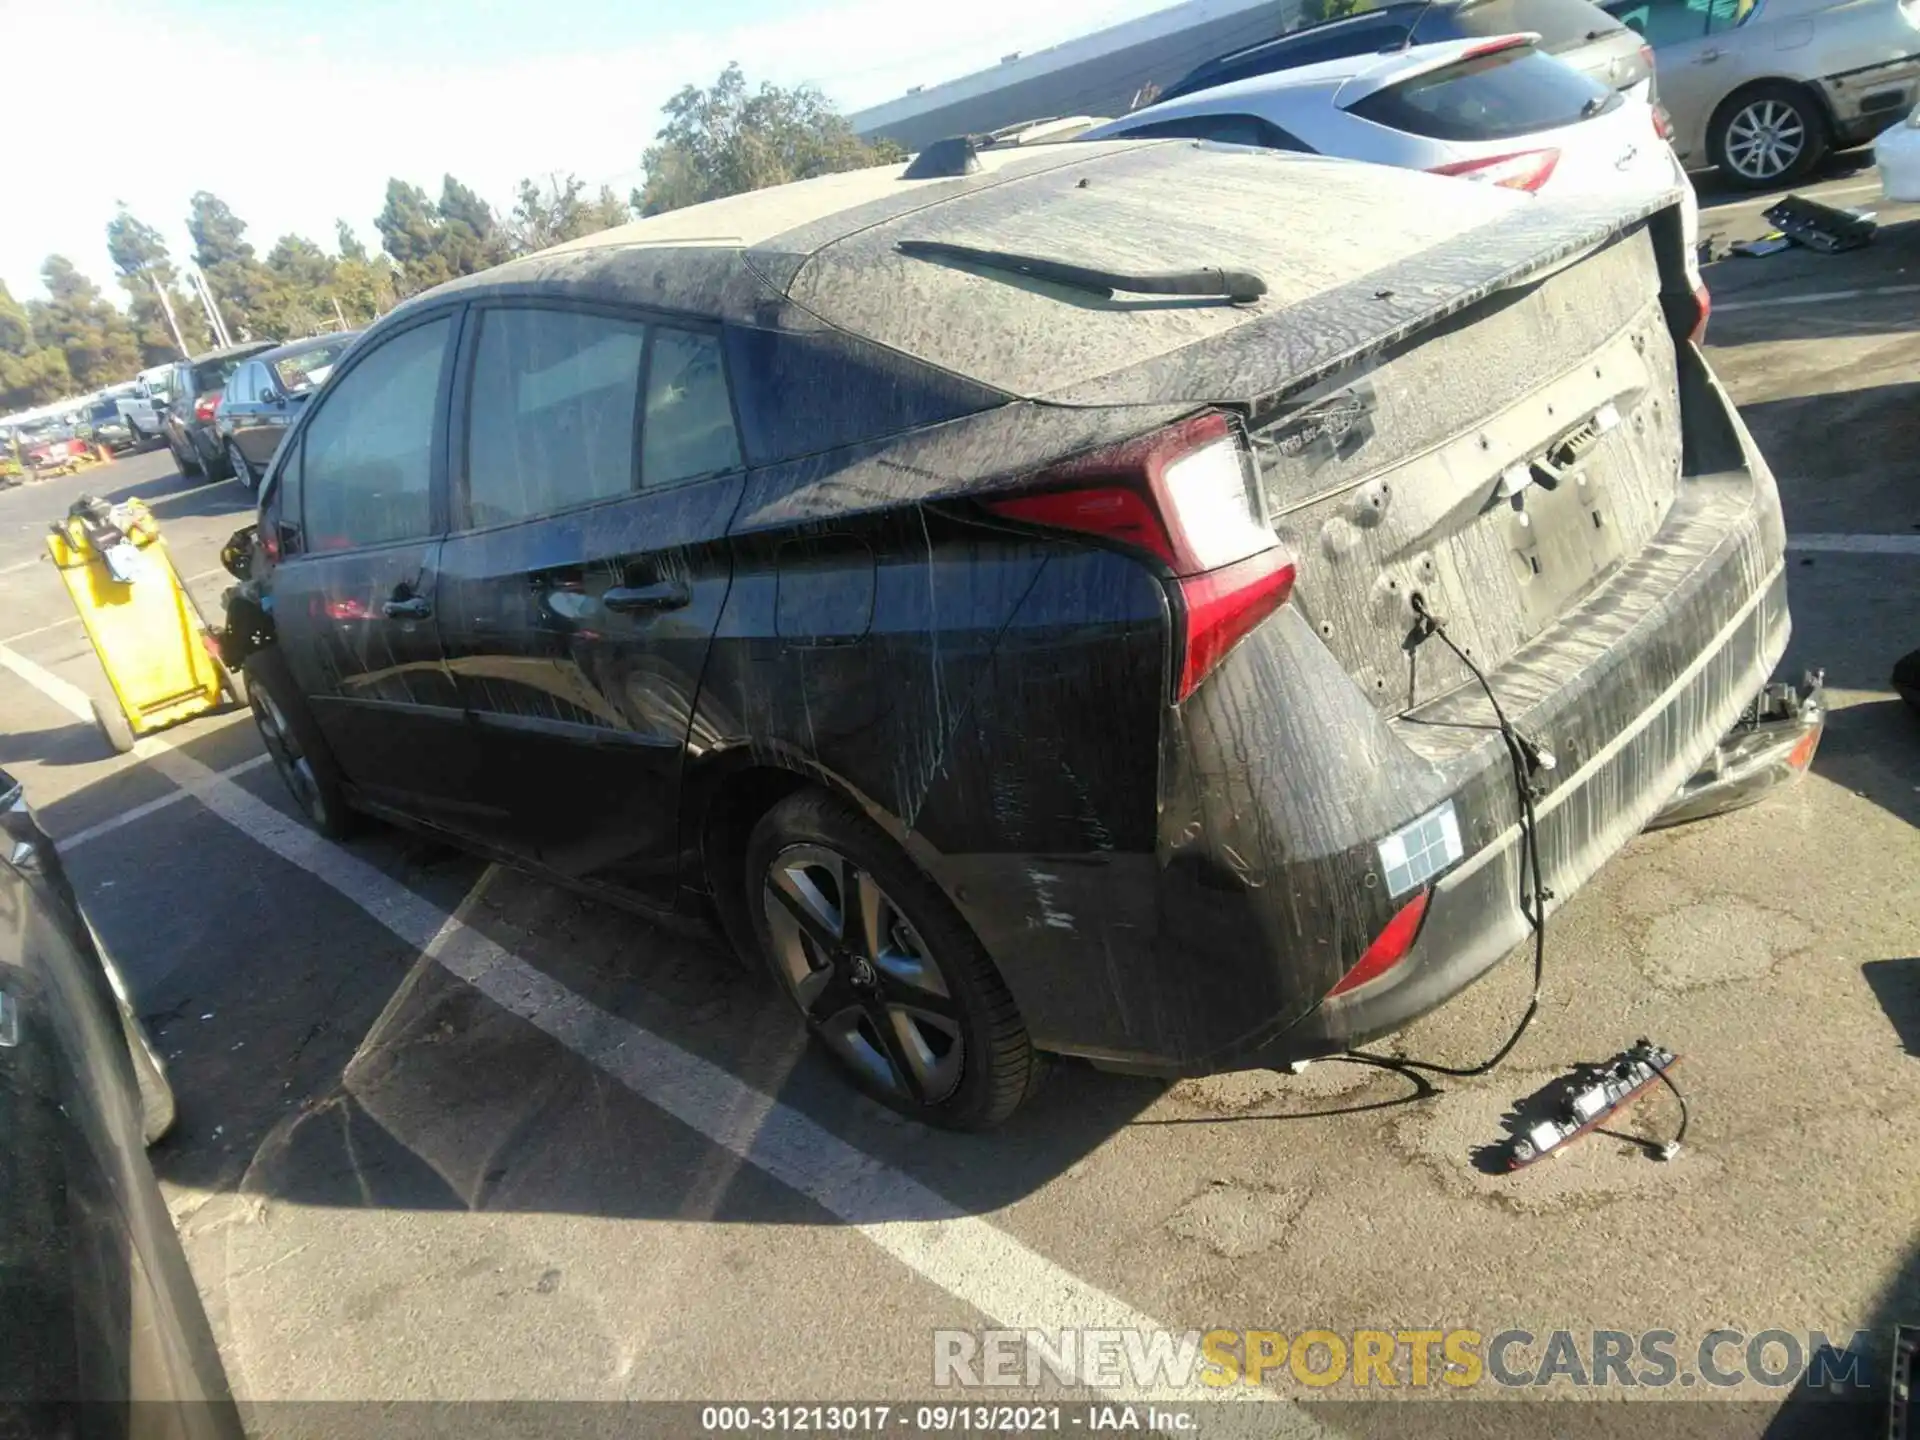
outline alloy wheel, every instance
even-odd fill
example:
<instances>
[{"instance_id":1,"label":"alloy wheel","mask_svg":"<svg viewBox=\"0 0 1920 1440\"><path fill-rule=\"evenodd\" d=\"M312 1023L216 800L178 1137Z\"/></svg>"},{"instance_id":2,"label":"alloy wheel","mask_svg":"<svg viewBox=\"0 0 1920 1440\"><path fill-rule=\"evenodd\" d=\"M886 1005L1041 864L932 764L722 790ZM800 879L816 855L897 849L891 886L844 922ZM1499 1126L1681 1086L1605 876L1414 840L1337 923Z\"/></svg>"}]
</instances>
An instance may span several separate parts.
<instances>
[{"instance_id":1,"label":"alloy wheel","mask_svg":"<svg viewBox=\"0 0 1920 1440\"><path fill-rule=\"evenodd\" d=\"M938 964L907 917L874 878L838 852L820 845L794 845L777 853L763 880L763 903L780 975L814 1030L849 1064L879 1087L921 1105L937 1105L960 1086L965 1060L960 1008Z\"/></svg>"},{"instance_id":2,"label":"alloy wheel","mask_svg":"<svg viewBox=\"0 0 1920 1440\"><path fill-rule=\"evenodd\" d=\"M1768 98L1754 101L1736 113L1727 128L1724 146L1728 163L1746 180L1769 181L1785 173L1799 160L1808 142L1807 123L1793 106L1780 99Z\"/></svg>"},{"instance_id":3,"label":"alloy wheel","mask_svg":"<svg viewBox=\"0 0 1920 1440\"><path fill-rule=\"evenodd\" d=\"M327 822L326 804L312 765L278 701L262 686L255 686L249 697L256 724L268 753L280 775L297 802L316 825L324 827Z\"/></svg>"},{"instance_id":4,"label":"alloy wheel","mask_svg":"<svg viewBox=\"0 0 1920 1440\"><path fill-rule=\"evenodd\" d=\"M227 447L227 457L235 478L247 489L253 489L253 478L250 465L236 443L229 440Z\"/></svg>"}]
</instances>

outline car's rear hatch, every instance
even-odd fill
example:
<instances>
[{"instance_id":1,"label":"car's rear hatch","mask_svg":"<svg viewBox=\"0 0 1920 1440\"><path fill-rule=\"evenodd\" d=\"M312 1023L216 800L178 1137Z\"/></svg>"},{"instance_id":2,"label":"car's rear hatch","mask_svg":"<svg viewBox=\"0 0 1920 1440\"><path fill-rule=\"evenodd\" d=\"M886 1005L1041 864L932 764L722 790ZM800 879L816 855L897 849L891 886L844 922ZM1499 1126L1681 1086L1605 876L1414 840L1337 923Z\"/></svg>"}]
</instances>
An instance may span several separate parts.
<instances>
[{"instance_id":1,"label":"car's rear hatch","mask_svg":"<svg viewBox=\"0 0 1920 1440\"><path fill-rule=\"evenodd\" d=\"M965 203L927 207L848 237L799 268L792 293L817 314L906 352L1055 406L1156 409L1178 402L1227 406L1245 415L1272 521L1299 561L1295 603L1381 713L1396 713L1466 683L1464 668L1427 646L1413 674L1404 648L1416 589L1481 667L1494 670L1644 547L1673 503L1682 467L1682 440L1668 310L1685 289L1673 195L1627 210L1605 202L1555 204L1413 172L1163 143L978 192ZM1117 296L1109 301L1012 275L911 259L894 248L907 239L941 240L1140 271L1206 265L1259 272L1271 290L1257 305ZM898 478L926 499L995 480L931 474Z\"/></svg>"}]
</instances>

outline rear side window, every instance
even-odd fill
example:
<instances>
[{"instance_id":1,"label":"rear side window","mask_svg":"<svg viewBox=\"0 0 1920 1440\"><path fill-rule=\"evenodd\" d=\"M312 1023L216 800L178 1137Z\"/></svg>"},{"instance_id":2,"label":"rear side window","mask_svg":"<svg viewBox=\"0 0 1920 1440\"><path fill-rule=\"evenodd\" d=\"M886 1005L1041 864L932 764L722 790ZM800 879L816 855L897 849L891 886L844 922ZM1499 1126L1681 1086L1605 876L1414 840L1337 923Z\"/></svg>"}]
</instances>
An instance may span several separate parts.
<instances>
[{"instance_id":1,"label":"rear side window","mask_svg":"<svg viewBox=\"0 0 1920 1440\"><path fill-rule=\"evenodd\" d=\"M321 401L304 432L303 476L305 549L325 551L431 535L431 478L437 403L451 320L444 317L404 330L368 353Z\"/></svg>"},{"instance_id":2,"label":"rear side window","mask_svg":"<svg viewBox=\"0 0 1920 1440\"><path fill-rule=\"evenodd\" d=\"M469 523L484 526L552 512L632 492L635 415L646 336L643 323L569 311L503 308L484 312L473 364L467 461Z\"/></svg>"},{"instance_id":3,"label":"rear side window","mask_svg":"<svg viewBox=\"0 0 1920 1440\"><path fill-rule=\"evenodd\" d=\"M739 468L741 459L718 336L656 326L648 366L642 433L641 484L653 486Z\"/></svg>"},{"instance_id":4,"label":"rear side window","mask_svg":"<svg viewBox=\"0 0 1920 1440\"><path fill-rule=\"evenodd\" d=\"M1465 60L1388 87L1348 107L1351 113L1381 125L1412 134L1449 141L1506 140L1572 124L1620 103L1619 97L1602 84L1524 45Z\"/></svg>"},{"instance_id":5,"label":"rear side window","mask_svg":"<svg viewBox=\"0 0 1920 1440\"><path fill-rule=\"evenodd\" d=\"M731 371L739 398L745 443L751 463L763 465L837 449L939 423L997 406L1007 398L999 391L833 330L807 333L730 326L725 333Z\"/></svg>"},{"instance_id":6,"label":"rear side window","mask_svg":"<svg viewBox=\"0 0 1920 1440\"><path fill-rule=\"evenodd\" d=\"M1529 31L1541 35L1540 48L1553 53L1620 30L1621 24L1588 0L1484 0L1423 19L1416 29L1416 44L1439 39L1477 37L1490 38Z\"/></svg>"},{"instance_id":7,"label":"rear side window","mask_svg":"<svg viewBox=\"0 0 1920 1440\"><path fill-rule=\"evenodd\" d=\"M227 401L231 403L248 403L255 399L256 387L254 383L256 366L246 365L238 369L227 384L225 393Z\"/></svg>"},{"instance_id":8,"label":"rear side window","mask_svg":"<svg viewBox=\"0 0 1920 1440\"><path fill-rule=\"evenodd\" d=\"M1187 138L1254 147L1279 149L1304 153L1315 153L1312 148L1288 132L1260 117L1246 114L1187 115L1186 116L1157 121L1119 132L1128 138Z\"/></svg>"}]
</instances>

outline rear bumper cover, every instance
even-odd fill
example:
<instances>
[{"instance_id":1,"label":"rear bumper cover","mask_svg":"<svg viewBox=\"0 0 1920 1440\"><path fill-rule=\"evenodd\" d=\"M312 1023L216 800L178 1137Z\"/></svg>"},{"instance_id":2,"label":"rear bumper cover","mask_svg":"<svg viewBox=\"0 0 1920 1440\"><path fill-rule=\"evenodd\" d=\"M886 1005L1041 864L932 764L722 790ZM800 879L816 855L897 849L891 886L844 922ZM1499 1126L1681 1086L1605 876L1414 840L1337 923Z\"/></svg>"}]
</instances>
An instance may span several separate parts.
<instances>
[{"instance_id":1,"label":"rear bumper cover","mask_svg":"<svg viewBox=\"0 0 1920 1440\"><path fill-rule=\"evenodd\" d=\"M1866 140L1909 113L1920 95L1920 37L1916 37L1916 53L1903 58L1820 79L1818 84L1831 109L1840 139L1848 143Z\"/></svg>"},{"instance_id":2,"label":"rear bumper cover","mask_svg":"<svg viewBox=\"0 0 1920 1440\"><path fill-rule=\"evenodd\" d=\"M1460 993L1528 936L1521 900L1522 835L1509 762L1499 736L1481 731L1449 748L1377 714L1291 606L1243 643L1183 710L1163 756L1162 847L1153 961L1127 977L1154 976L1150 993L1128 995L1122 1043L1064 1046L1114 1068L1169 1075L1273 1065L1336 1052L1395 1030ZM1513 722L1560 757L1536 806L1542 866L1557 908L1683 789L1767 682L1788 641L1783 525L1772 476L1711 379L1705 384L1739 440L1743 469L1688 477L1663 526L1643 552L1492 677ZM1452 803L1465 854L1435 881L1419 938L1400 965L1334 1000L1323 1000L1407 897L1392 895L1377 845L1416 817ZM1439 707L1451 728L1489 718L1480 696L1453 696Z\"/></svg>"}]
</instances>

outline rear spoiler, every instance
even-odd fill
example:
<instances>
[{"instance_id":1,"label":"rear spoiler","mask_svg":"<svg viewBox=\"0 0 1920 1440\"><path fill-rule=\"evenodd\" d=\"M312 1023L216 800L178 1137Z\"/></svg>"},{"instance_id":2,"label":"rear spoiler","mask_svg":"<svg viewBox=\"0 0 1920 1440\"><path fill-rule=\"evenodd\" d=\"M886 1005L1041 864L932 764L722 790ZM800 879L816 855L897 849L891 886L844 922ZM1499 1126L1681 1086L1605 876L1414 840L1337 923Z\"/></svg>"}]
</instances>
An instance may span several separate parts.
<instances>
[{"instance_id":1,"label":"rear spoiler","mask_svg":"<svg viewBox=\"0 0 1920 1440\"><path fill-rule=\"evenodd\" d=\"M1515 32L1501 36L1425 44L1384 56L1381 61L1342 83L1333 96L1333 104L1345 110L1374 94L1394 87L1414 78L1487 55L1537 44L1541 38L1539 32Z\"/></svg>"}]
</instances>

